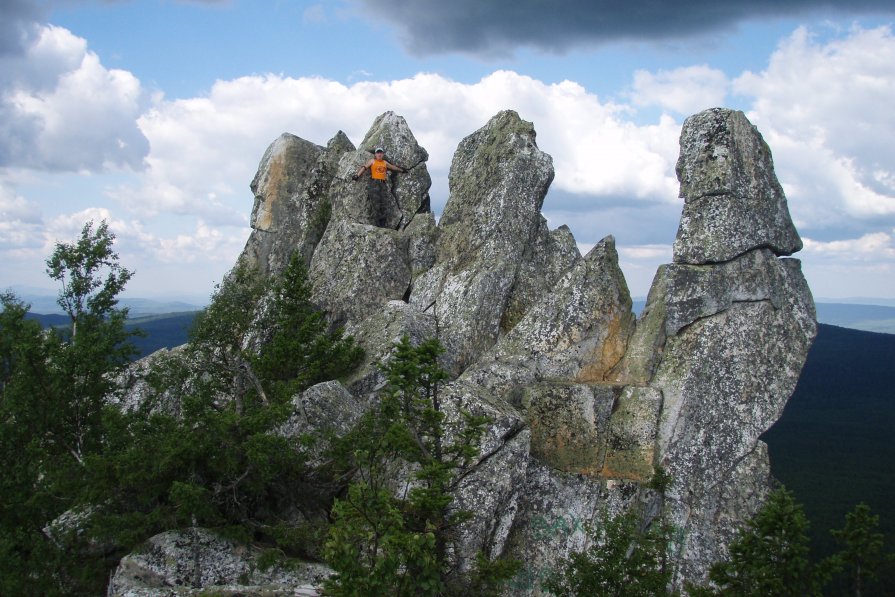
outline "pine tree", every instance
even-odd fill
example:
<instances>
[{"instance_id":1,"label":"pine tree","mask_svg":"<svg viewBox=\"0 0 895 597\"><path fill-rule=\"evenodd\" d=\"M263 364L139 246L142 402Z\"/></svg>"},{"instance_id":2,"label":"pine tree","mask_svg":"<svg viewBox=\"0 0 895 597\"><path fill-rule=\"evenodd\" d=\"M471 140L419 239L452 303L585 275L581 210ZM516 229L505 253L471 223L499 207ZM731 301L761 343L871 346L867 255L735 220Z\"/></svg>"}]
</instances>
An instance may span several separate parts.
<instances>
[{"instance_id":1,"label":"pine tree","mask_svg":"<svg viewBox=\"0 0 895 597\"><path fill-rule=\"evenodd\" d=\"M831 530L831 533L843 548L833 558L848 571L849 584L855 596L859 597L867 592L868 586L878 579L878 574L887 560L892 561L893 555L884 553L884 535L878 532L879 517L873 514L866 504L861 503L847 514L844 527L837 530Z\"/></svg>"},{"instance_id":2,"label":"pine tree","mask_svg":"<svg viewBox=\"0 0 895 597\"><path fill-rule=\"evenodd\" d=\"M796 502L792 493L783 487L772 492L762 509L740 529L738 536L730 545L728 558L710 567L709 578L715 587L690 588L693 595L706 595L761 596L772 595L800 597L810 595L819 595L828 578L828 570L811 562L809 555L808 521L800 504Z\"/></svg>"},{"instance_id":3,"label":"pine tree","mask_svg":"<svg viewBox=\"0 0 895 597\"><path fill-rule=\"evenodd\" d=\"M395 346L393 357L382 367L389 383L380 394L378 406L364 418L343 444L351 471L357 479L333 508L333 520L325 550L326 560L338 573L326 583L327 594L343 596L382 595L445 595L453 592L448 547L459 525L470 517L470 513L452 508L453 496L460 473L468 468L477 456L479 443L487 419L463 412L458 423L446 422L440 387L448 376L437 361L443 349L437 340L428 340L414 347L406 336ZM471 581L482 595L490 594L516 571L515 563L492 563L481 557L477 574ZM403 489L395 483L410 471L412 479Z\"/></svg>"}]
</instances>

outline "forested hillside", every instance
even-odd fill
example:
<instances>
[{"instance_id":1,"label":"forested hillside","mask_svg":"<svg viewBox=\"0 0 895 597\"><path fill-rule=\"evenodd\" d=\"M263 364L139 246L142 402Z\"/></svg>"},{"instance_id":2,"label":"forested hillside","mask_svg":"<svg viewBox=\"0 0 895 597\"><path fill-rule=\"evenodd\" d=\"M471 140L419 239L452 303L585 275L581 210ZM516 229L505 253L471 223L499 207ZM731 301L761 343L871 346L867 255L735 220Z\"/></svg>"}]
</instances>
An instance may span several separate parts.
<instances>
[{"instance_id":1,"label":"forested hillside","mask_svg":"<svg viewBox=\"0 0 895 597\"><path fill-rule=\"evenodd\" d=\"M845 514L860 502L866 502L880 517L880 523L891 547L895 532L895 478L892 474L895 452L892 434L895 427L895 335L868 332L820 324L817 337L810 352L796 389L781 418L763 437L769 445L772 473L796 494L812 524L815 547L823 553L832 552L833 544L827 529L841 527Z\"/></svg>"}]
</instances>

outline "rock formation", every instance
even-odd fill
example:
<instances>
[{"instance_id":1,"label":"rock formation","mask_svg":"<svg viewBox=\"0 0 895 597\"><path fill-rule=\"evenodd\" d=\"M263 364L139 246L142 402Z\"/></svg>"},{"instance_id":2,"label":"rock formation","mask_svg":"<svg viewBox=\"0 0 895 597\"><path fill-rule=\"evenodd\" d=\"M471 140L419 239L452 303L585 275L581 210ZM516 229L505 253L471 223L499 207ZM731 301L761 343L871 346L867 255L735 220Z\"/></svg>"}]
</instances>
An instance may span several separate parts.
<instances>
[{"instance_id":1,"label":"rock formation","mask_svg":"<svg viewBox=\"0 0 895 597\"><path fill-rule=\"evenodd\" d=\"M689 118L683 125L678 173L684 205L672 263L658 268L643 314L636 320L612 236L604 239L582 257L567 227L549 230L540 210L554 175L551 158L537 148L534 127L511 111L502 112L460 143L451 165L449 199L437 226L429 207L427 157L402 118L390 112L378 117L358 150L339 132L325 149L284 133L266 151L252 185L255 197L250 238L240 259L272 274L281 271L296 250L309 266L314 300L362 343L367 362L342 388L335 381L295 399L320 406L291 432L297 434L314 419L338 418L339 403L346 405L345 421L353 420L384 380L376 366L404 334L416 341L437 334L447 350L443 362L453 376L442 392L445 408L488 415L490 422L478 462L455 495L456 504L474 512L452 548L460 570L469 570L476 553L516 558L524 564L511 589L512 595L540 595L539 581L572 551L588 547L584 525L638 503L651 518L663 510L680 530L674 545L675 584L703 578L710 563L723 554L736 526L759 508L771 484L766 446L757 438L778 418L795 385L815 333L814 304L797 260L785 257L801 249L766 143L741 112L715 108ZM350 176L379 144L386 145L389 160L411 170L391 177L388 227L373 227L365 189ZM657 464L671 474L671 485L661 494L645 487ZM114 587L124 587L127 575L139 558L132 555L119 569ZM326 407L319 396L339 396L336 406Z\"/></svg>"}]
</instances>

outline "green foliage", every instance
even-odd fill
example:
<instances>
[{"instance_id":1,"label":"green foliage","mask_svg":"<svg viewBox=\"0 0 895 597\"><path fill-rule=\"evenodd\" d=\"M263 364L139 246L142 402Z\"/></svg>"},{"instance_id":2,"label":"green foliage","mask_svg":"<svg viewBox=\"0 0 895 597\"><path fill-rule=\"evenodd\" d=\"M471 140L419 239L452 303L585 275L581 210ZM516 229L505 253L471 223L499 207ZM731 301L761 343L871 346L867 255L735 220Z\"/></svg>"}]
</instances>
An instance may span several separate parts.
<instances>
[{"instance_id":1,"label":"green foliage","mask_svg":"<svg viewBox=\"0 0 895 597\"><path fill-rule=\"evenodd\" d=\"M301 262L294 260L281 280L265 280L247 268L237 268L217 290L209 308L197 318L187 350L157 361L146 376L152 390L139 405L126 410L114 402L115 376L131 354L124 325L126 311L116 309L116 296L130 277L111 251L113 237L104 223L95 229L88 223L76 244L59 244L48 262L48 273L63 284L59 302L71 318L71 328L45 330L25 317L29 308L10 294L3 294L0 323L0 464L5 472L0 481L0 594L93 595L102 593L110 569L121 555L159 531L198 525L212 527L240 540L265 542L285 556L305 553L307 539L323 540L319 524L283 521L282 514L309 509L322 517L329 504L310 503L305 458L297 443L275 432L293 414L292 395L319 381L342 375L355 366L362 355L351 339L327 330L324 319L309 305L307 284ZM267 340L274 354L265 353Z\"/></svg>"},{"instance_id":2,"label":"green foliage","mask_svg":"<svg viewBox=\"0 0 895 597\"><path fill-rule=\"evenodd\" d=\"M738 536L729 546L729 555L727 559L716 563L710 568L709 579L714 587L690 588L693 595L732 595L739 596L790 595L795 596L820 595L824 584L829 580L830 567L828 563L817 565L810 560L808 532L809 524L801 506L795 500L792 493L783 487L771 493L762 509L740 529Z\"/></svg>"},{"instance_id":3,"label":"green foliage","mask_svg":"<svg viewBox=\"0 0 895 597\"><path fill-rule=\"evenodd\" d=\"M296 252L283 274L272 286L273 305L265 327L272 333L261 354L251 360L255 369L259 375L268 381L273 392L283 397L290 397L295 393L318 382L333 379L352 369L361 358L361 349L354 344L353 339L343 337L340 329L329 333L327 323L322 313L314 307L310 300L311 290L306 270L300 257Z\"/></svg>"},{"instance_id":4,"label":"green foliage","mask_svg":"<svg viewBox=\"0 0 895 597\"><path fill-rule=\"evenodd\" d=\"M841 551L834 555L834 559L846 572L849 592L859 596L866 593L869 587L875 590L869 594L881 594L881 590L877 583L881 571L887 566L892 566L894 556L884 552L884 535L878 531L879 517L871 513L870 507L863 503L858 505L846 515L845 525L840 529L831 530L831 534L841 546Z\"/></svg>"},{"instance_id":5,"label":"green foliage","mask_svg":"<svg viewBox=\"0 0 895 597\"><path fill-rule=\"evenodd\" d=\"M591 548L585 551L572 553L562 566L560 572L549 577L545 586L552 594L564 596L606 595L620 597L648 596L668 594L668 587L671 580L671 569L666 564L673 528L662 520L656 520L646 528L642 528L640 513L635 509L631 509L613 518L604 513L599 523L589 526L588 531Z\"/></svg>"},{"instance_id":6,"label":"green foliage","mask_svg":"<svg viewBox=\"0 0 895 597\"><path fill-rule=\"evenodd\" d=\"M90 591L90 579L97 567L71 557L66 552L69 546L82 542L82 538L67 531L64 525L48 525L55 519L78 504L77 497L84 489L87 475L86 462L104 449L102 411L113 389L113 376L128 361L133 349L124 326L126 310L116 310L117 296L132 274L119 266L112 248L114 237L104 222L94 230L91 222L85 225L76 244L58 243L47 263L47 273L62 285L58 301L71 319L71 328L44 330L24 318L29 308L7 292L2 298L3 312L0 316L0 464L4 470L0 516L0 594L75 594Z\"/></svg>"},{"instance_id":7,"label":"green foliage","mask_svg":"<svg viewBox=\"0 0 895 597\"><path fill-rule=\"evenodd\" d=\"M117 255L112 249L115 236L109 230L106 222L102 221L95 231L91 221L83 227L79 240L74 243L57 243L54 252L46 262L48 275L62 284L62 290L57 302L72 320L72 336L76 336L83 325L97 325L106 317L114 313L118 296L132 276L132 272L120 266Z\"/></svg>"},{"instance_id":8,"label":"green foliage","mask_svg":"<svg viewBox=\"0 0 895 597\"><path fill-rule=\"evenodd\" d=\"M333 508L333 521L325 548L326 560L338 573L326 583L327 594L343 596L379 595L445 595L452 591L448 547L459 524L469 518L470 513L452 508L452 494L461 472L467 469L478 455L478 447L487 419L463 412L458 422L446 422L439 386L448 377L437 361L443 349L437 340L430 340L413 347L405 336L396 346L392 359L382 368L389 382L380 395L378 406L364 417L342 445L348 468L357 479ZM512 563L489 563L484 557L474 581L482 594L488 594L514 574L517 567ZM407 487L399 488L399 479L409 473L413 479Z\"/></svg>"},{"instance_id":9,"label":"green foliage","mask_svg":"<svg viewBox=\"0 0 895 597\"><path fill-rule=\"evenodd\" d=\"M672 477L661 465L654 465L654 473L646 486L660 494L664 495L667 490L670 486L672 481Z\"/></svg>"},{"instance_id":10,"label":"green foliage","mask_svg":"<svg viewBox=\"0 0 895 597\"><path fill-rule=\"evenodd\" d=\"M314 384L349 372L363 355L350 338L343 338L340 331L328 333L323 316L309 303L309 291L302 263L294 258L282 277L266 281L246 267L237 267L215 293L208 308L197 317L185 355L157 363L149 377L157 391L135 411L106 410L108 451L91 463L91 503L103 502L103 506L93 517L93 538L129 546L163 530L197 526L216 528L241 541L261 541L288 555L300 555L310 548L302 540L321 537L316 525L284 521L281 513L322 510L308 484L305 457L299 442L282 437L276 431L295 413L291 396ZM266 331L267 341L259 340L259 330Z\"/></svg>"}]
</instances>

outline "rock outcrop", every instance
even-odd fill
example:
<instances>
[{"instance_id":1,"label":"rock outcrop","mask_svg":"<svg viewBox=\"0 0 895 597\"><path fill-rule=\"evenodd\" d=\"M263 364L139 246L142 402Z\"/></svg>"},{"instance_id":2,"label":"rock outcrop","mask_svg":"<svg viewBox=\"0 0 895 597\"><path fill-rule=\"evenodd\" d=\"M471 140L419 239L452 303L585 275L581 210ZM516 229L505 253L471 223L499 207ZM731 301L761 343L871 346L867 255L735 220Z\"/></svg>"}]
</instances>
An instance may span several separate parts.
<instances>
[{"instance_id":1,"label":"rock outcrop","mask_svg":"<svg viewBox=\"0 0 895 597\"><path fill-rule=\"evenodd\" d=\"M662 512L679 528L674 548L675 584L704 578L709 565L723 554L736 526L759 508L771 483L766 447L758 438L779 416L796 383L816 330L814 304L797 260L785 257L801 249L766 143L741 112L714 108L685 121L677 170L684 204L672 262L658 268L643 314L636 320L612 236L581 257L568 227L549 230L540 210L554 175L551 158L537 147L534 126L510 111L501 112L459 144L450 169L450 197L438 224L429 208L427 158L402 117L389 112L377 118L358 150L340 133L324 148L284 134L266 151L252 186L256 198L250 239L240 260L273 275L298 251L309 267L313 300L363 345L367 359L349 381L317 387L295 399L306 408L297 429L339 418L330 428L346 430L385 382L376 364L389 357L393 344L406 334L415 343L436 334L446 348L442 363L452 375L441 393L448 418L464 410L490 417L479 457L458 485L454 504L474 513L459 531L450 552L460 572L469 571L477 553L515 558L524 564L509 593L516 595L541 595L540 581L570 552L588 547L585 526L632 507L639 508L645 525ZM375 145L385 145L389 160L410 170L390 178L387 226L375 227L366 187L350 178ZM135 555L123 561L116 580L138 568L162 575ZM646 485L658 465L672 476L662 494Z\"/></svg>"}]
</instances>

